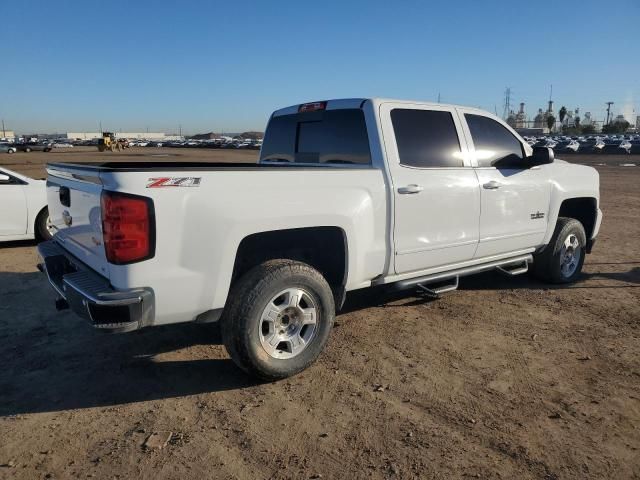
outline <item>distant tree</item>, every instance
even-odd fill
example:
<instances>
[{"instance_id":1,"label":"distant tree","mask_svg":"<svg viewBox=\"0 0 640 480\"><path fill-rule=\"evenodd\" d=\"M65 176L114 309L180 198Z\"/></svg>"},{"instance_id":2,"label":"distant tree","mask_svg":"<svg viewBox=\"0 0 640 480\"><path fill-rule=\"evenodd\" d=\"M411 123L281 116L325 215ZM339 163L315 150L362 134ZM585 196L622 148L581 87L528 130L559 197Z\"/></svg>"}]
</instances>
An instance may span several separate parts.
<instances>
[{"instance_id":1,"label":"distant tree","mask_svg":"<svg viewBox=\"0 0 640 480\"><path fill-rule=\"evenodd\" d=\"M556 120L554 116L553 115L549 115L546 120L549 131L551 131L552 130L554 125L555 125Z\"/></svg>"},{"instance_id":2,"label":"distant tree","mask_svg":"<svg viewBox=\"0 0 640 480\"><path fill-rule=\"evenodd\" d=\"M580 129L580 117L578 116L576 116L574 120L574 124L576 129Z\"/></svg>"},{"instance_id":3,"label":"distant tree","mask_svg":"<svg viewBox=\"0 0 640 480\"><path fill-rule=\"evenodd\" d=\"M559 117L560 123L563 123L567 113L567 110L565 106L564 107L563 105L559 111Z\"/></svg>"},{"instance_id":4,"label":"distant tree","mask_svg":"<svg viewBox=\"0 0 640 480\"><path fill-rule=\"evenodd\" d=\"M603 126L602 131L603 133L612 134L617 134L626 132L630 125L630 123L626 121L619 121L611 123L608 125Z\"/></svg>"},{"instance_id":5,"label":"distant tree","mask_svg":"<svg viewBox=\"0 0 640 480\"><path fill-rule=\"evenodd\" d=\"M595 133L595 126L590 124L588 125L586 125L582 126L581 130L583 134L591 134Z\"/></svg>"}]
</instances>

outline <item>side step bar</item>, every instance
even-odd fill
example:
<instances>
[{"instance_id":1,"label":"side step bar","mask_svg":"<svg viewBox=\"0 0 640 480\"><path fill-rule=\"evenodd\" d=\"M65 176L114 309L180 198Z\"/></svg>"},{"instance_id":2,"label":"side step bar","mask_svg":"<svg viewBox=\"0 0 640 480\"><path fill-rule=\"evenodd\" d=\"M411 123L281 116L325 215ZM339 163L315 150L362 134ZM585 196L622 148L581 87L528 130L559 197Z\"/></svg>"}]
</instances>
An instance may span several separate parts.
<instances>
[{"instance_id":1,"label":"side step bar","mask_svg":"<svg viewBox=\"0 0 640 480\"><path fill-rule=\"evenodd\" d=\"M528 264L533 262L533 256L530 254L519 256L453 270L400 281L392 284L392 288L399 290L405 290L417 287L421 291L426 293L426 290L430 290L436 294L457 289L458 283L458 278L464 276L496 269L511 276L520 274L528 271ZM440 288L428 289L426 285L437 283L441 283L448 280L454 280L454 284L446 285Z\"/></svg>"},{"instance_id":2,"label":"side step bar","mask_svg":"<svg viewBox=\"0 0 640 480\"><path fill-rule=\"evenodd\" d=\"M454 282L447 284L442 284L433 288L429 288L423 284L416 284L418 295L431 298L438 298L440 294L455 290L458 288L459 282L459 276L456 276L451 279Z\"/></svg>"},{"instance_id":3,"label":"side step bar","mask_svg":"<svg viewBox=\"0 0 640 480\"><path fill-rule=\"evenodd\" d=\"M525 273L529 270L529 262L525 261L518 265L520 266L511 264L511 265L500 266L496 267L498 271L508 276L512 276L519 275Z\"/></svg>"}]
</instances>

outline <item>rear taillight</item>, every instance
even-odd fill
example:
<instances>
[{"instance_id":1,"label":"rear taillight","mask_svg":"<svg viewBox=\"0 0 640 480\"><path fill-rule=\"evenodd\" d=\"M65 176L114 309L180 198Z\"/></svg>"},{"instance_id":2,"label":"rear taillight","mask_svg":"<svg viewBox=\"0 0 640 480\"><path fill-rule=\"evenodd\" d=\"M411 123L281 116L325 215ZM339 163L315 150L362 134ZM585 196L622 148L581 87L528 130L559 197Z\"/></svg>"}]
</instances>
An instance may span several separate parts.
<instances>
[{"instance_id":1,"label":"rear taillight","mask_svg":"<svg viewBox=\"0 0 640 480\"><path fill-rule=\"evenodd\" d=\"M101 206L103 237L107 261L114 264L127 264L153 258L155 246L155 232L153 203L150 198L133 195L107 191L103 191L101 197Z\"/></svg>"}]
</instances>

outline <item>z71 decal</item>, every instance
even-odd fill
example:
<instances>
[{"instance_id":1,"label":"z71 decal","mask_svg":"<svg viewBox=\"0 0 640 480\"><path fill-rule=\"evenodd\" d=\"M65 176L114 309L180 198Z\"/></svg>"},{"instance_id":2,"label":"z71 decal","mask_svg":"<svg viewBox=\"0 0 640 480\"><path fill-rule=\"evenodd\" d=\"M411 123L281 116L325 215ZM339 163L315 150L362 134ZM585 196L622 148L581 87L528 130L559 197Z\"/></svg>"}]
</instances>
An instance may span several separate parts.
<instances>
[{"instance_id":1,"label":"z71 decal","mask_svg":"<svg viewBox=\"0 0 640 480\"><path fill-rule=\"evenodd\" d=\"M177 187L200 187L201 177L161 177L159 178L149 178L147 183L146 188Z\"/></svg>"}]
</instances>

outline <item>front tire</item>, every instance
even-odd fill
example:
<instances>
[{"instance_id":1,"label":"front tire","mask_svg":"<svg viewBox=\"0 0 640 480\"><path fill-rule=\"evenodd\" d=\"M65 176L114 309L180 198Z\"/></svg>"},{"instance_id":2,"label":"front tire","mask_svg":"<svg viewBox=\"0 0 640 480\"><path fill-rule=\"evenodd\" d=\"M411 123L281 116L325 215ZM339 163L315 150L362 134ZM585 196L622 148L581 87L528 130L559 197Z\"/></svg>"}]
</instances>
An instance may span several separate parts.
<instances>
[{"instance_id":1,"label":"front tire","mask_svg":"<svg viewBox=\"0 0 640 480\"><path fill-rule=\"evenodd\" d=\"M31 148L26 147L24 151L27 153L30 153L31 152Z\"/></svg>"},{"instance_id":2,"label":"front tire","mask_svg":"<svg viewBox=\"0 0 640 480\"><path fill-rule=\"evenodd\" d=\"M335 318L334 298L330 287L322 275L309 265L296 261L280 259L266 262L255 267L245 274L230 291L221 326L223 342L233 361L243 370L253 376L270 381L285 378L296 374L305 369L315 361L327 343Z\"/></svg>"},{"instance_id":3,"label":"front tire","mask_svg":"<svg viewBox=\"0 0 640 480\"><path fill-rule=\"evenodd\" d=\"M46 241L51 240L53 236L51 224L48 209L46 206L38 215L36 219L35 226L35 236L38 241Z\"/></svg>"},{"instance_id":4,"label":"front tire","mask_svg":"<svg viewBox=\"0 0 640 480\"><path fill-rule=\"evenodd\" d=\"M532 271L535 277L548 283L561 284L572 283L580 276L585 257L586 235L583 225L576 219L564 217L559 217L553 235L549 243L543 251L534 256L534 261Z\"/></svg>"}]
</instances>

